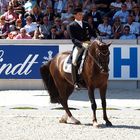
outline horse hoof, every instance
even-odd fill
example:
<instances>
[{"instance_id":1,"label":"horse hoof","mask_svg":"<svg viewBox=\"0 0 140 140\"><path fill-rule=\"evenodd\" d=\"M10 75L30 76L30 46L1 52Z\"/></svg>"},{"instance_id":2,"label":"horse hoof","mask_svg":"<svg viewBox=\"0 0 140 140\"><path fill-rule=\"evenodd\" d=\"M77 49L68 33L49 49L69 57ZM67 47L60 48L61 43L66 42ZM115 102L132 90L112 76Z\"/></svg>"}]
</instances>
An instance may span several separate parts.
<instances>
[{"instance_id":1,"label":"horse hoof","mask_svg":"<svg viewBox=\"0 0 140 140\"><path fill-rule=\"evenodd\" d=\"M112 124L109 120L107 123L106 121L106 126L109 127L113 126L112 125Z\"/></svg>"},{"instance_id":2,"label":"horse hoof","mask_svg":"<svg viewBox=\"0 0 140 140\"><path fill-rule=\"evenodd\" d=\"M77 120L74 124L78 125L82 123L81 122Z\"/></svg>"},{"instance_id":3,"label":"horse hoof","mask_svg":"<svg viewBox=\"0 0 140 140\"><path fill-rule=\"evenodd\" d=\"M67 121L63 118L62 117L59 121L59 123L67 123Z\"/></svg>"},{"instance_id":4,"label":"horse hoof","mask_svg":"<svg viewBox=\"0 0 140 140\"><path fill-rule=\"evenodd\" d=\"M93 122L93 127L95 128L99 128L100 127L98 123L97 122Z\"/></svg>"},{"instance_id":5,"label":"horse hoof","mask_svg":"<svg viewBox=\"0 0 140 140\"><path fill-rule=\"evenodd\" d=\"M76 119L72 116L70 119L73 124L77 124L77 125L82 123L80 121Z\"/></svg>"}]
</instances>

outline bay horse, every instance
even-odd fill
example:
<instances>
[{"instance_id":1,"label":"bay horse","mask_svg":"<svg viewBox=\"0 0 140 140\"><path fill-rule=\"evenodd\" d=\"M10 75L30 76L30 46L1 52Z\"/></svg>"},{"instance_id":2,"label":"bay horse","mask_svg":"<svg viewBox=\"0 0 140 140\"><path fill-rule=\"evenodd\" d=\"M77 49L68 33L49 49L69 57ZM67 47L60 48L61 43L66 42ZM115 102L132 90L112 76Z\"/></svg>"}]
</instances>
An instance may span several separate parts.
<instances>
[{"instance_id":1,"label":"bay horse","mask_svg":"<svg viewBox=\"0 0 140 140\"><path fill-rule=\"evenodd\" d=\"M85 87L88 91L88 93L89 99L91 103L91 107L93 111L93 126L97 127L99 126L97 122L96 113L97 106L95 100L94 92L95 88L98 88L100 92L101 102L102 102L103 114L103 119L105 120L106 126L112 126L112 124L109 120L107 116L106 109L106 95L107 85L109 73L108 74L109 68L108 70L109 58L109 53L110 55L109 46L111 45L111 41L110 43L106 43L96 39L97 40L92 41L90 46L87 50L86 58L85 59L82 72L79 77L82 77L82 81L84 82L83 87ZM68 104L68 99L74 90L73 82L72 81L72 77L70 73L65 73L63 69L64 60L65 60L68 55L72 52L64 52L57 54L55 57L45 64L42 65L40 69L41 76L46 89L49 92L50 98L51 103L60 103L63 107L65 111L65 113L60 120L61 123L67 123L68 116L70 118L71 122L72 123L76 124L80 124L80 121L73 117L73 116L69 109Z\"/></svg>"}]
</instances>

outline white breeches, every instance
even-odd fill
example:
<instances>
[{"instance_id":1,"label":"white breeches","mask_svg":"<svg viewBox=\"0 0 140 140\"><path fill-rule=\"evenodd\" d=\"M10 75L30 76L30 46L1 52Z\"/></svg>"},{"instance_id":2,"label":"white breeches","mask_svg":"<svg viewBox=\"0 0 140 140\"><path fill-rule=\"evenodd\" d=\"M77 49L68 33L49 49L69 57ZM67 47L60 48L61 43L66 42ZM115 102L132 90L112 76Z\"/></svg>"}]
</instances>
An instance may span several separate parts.
<instances>
[{"instance_id":1,"label":"white breeches","mask_svg":"<svg viewBox=\"0 0 140 140\"><path fill-rule=\"evenodd\" d=\"M77 65L77 61L79 56L83 50L85 48L81 48L75 47L72 54L72 63L75 67Z\"/></svg>"}]
</instances>

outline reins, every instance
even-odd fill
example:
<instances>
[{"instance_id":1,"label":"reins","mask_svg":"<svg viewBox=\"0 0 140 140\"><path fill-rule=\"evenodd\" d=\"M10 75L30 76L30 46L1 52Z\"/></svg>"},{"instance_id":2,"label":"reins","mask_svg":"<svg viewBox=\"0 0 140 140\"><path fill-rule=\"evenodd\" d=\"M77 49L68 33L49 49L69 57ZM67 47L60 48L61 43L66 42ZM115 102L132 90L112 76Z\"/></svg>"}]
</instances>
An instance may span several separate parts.
<instances>
[{"instance_id":1,"label":"reins","mask_svg":"<svg viewBox=\"0 0 140 140\"><path fill-rule=\"evenodd\" d=\"M102 72L103 71L105 70L103 68L99 63L91 54L89 50L88 49L88 54L94 61Z\"/></svg>"}]
</instances>

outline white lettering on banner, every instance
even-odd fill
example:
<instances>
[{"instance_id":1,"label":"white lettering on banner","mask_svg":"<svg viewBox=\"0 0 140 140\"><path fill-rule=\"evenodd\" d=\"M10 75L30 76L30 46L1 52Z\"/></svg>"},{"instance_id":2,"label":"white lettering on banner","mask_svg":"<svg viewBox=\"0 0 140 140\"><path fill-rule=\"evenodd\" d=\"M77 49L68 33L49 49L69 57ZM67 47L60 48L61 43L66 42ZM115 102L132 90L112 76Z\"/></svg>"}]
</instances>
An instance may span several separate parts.
<instances>
[{"instance_id":1,"label":"white lettering on banner","mask_svg":"<svg viewBox=\"0 0 140 140\"><path fill-rule=\"evenodd\" d=\"M30 74L32 72L31 68L33 65L39 63L37 62L36 61L39 55L38 54L32 55L34 54L29 54L25 61L22 63L20 63L14 66L10 63L6 64L2 64L2 66L0 68L0 74L2 74L2 72L5 72L5 75L9 75L10 74L14 75L18 74L19 75L24 75L22 74L26 75ZM0 50L1 55L0 56L0 62L3 62L4 59L2 58L4 54L4 51L2 50Z\"/></svg>"},{"instance_id":2,"label":"white lettering on banner","mask_svg":"<svg viewBox=\"0 0 140 140\"><path fill-rule=\"evenodd\" d=\"M46 61L41 62L44 64L53 58L52 54L53 56L53 53L50 49L48 52L48 57L44 56L43 59Z\"/></svg>"},{"instance_id":3,"label":"white lettering on banner","mask_svg":"<svg viewBox=\"0 0 140 140\"><path fill-rule=\"evenodd\" d=\"M30 54L26 59L24 62L21 66L20 70L18 72L19 75L25 74L25 75L28 75L29 73L31 73L31 70L30 69L32 65L38 63L38 62L35 62L39 55L35 55L32 59L31 58L33 55ZM27 65L26 69L23 71L24 67ZM31 59L31 60L30 59ZM30 61L29 61L30 60ZM28 65L27 64L28 64ZM23 71L23 72L22 71Z\"/></svg>"},{"instance_id":4,"label":"white lettering on banner","mask_svg":"<svg viewBox=\"0 0 140 140\"><path fill-rule=\"evenodd\" d=\"M109 76L109 80L133 80L140 79L140 58L139 60L140 54L140 47L137 45L112 45L110 48L110 58L109 69L110 67Z\"/></svg>"}]
</instances>

